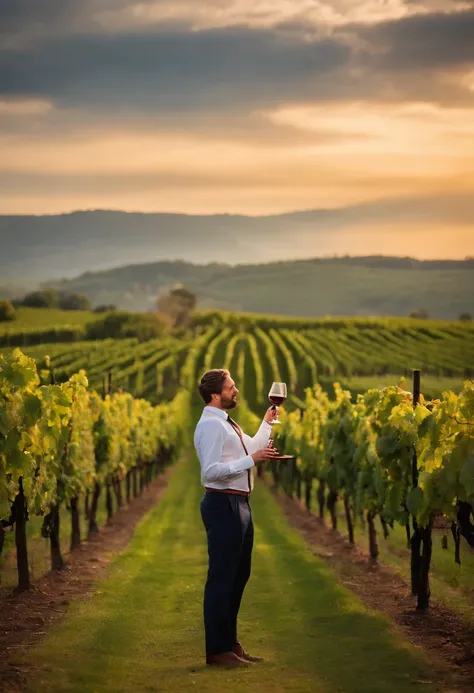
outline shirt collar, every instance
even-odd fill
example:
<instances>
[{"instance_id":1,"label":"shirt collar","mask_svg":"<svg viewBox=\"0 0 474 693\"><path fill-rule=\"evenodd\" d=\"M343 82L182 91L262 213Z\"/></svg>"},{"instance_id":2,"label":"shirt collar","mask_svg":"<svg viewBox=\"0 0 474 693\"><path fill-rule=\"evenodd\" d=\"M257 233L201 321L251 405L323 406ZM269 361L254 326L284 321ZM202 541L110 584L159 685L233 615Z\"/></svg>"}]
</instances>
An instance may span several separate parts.
<instances>
[{"instance_id":1,"label":"shirt collar","mask_svg":"<svg viewBox=\"0 0 474 693\"><path fill-rule=\"evenodd\" d=\"M205 406L204 409L205 412L210 412L208 413L216 414L222 418L227 420L228 416L228 414L223 410L216 407L209 406Z\"/></svg>"}]
</instances>

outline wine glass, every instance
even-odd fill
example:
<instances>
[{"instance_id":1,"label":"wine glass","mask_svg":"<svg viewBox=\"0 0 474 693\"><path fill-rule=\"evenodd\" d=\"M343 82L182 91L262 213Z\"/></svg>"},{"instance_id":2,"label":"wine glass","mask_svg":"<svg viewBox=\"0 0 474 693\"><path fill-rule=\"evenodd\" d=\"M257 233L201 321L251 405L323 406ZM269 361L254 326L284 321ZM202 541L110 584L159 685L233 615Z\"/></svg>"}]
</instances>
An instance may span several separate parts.
<instances>
[{"instance_id":1,"label":"wine glass","mask_svg":"<svg viewBox=\"0 0 474 693\"><path fill-rule=\"evenodd\" d=\"M287 388L286 383L282 382L273 382L268 396L269 400L273 405L272 409L276 410L279 405L283 404L287 397ZM282 424L278 419L272 421L272 425L275 424Z\"/></svg>"}]
</instances>

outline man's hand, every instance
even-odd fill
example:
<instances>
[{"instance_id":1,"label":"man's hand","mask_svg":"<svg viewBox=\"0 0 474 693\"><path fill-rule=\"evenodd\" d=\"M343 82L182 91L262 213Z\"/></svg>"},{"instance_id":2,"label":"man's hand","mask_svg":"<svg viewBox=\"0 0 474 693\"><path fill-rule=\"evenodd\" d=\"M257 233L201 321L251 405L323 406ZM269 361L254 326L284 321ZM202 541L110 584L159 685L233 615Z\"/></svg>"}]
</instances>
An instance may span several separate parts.
<instances>
[{"instance_id":1,"label":"man's hand","mask_svg":"<svg viewBox=\"0 0 474 693\"><path fill-rule=\"evenodd\" d=\"M267 411L264 417L264 420L268 423L272 424L272 421L276 420L278 416L278 408L276 408L270 407Z\"/></svg>"},{"instance_id":2,"label":"man's hand","mask_svg":"<svg viewBox=\"0 0 474 693\"><path fill-rule=\"evenodd\" d=\"M252 454L251 456L254 461L255 465L274 459L281 454L274 448L272 440L270 441L266 447Z\"/></svg>"}]
</instances>

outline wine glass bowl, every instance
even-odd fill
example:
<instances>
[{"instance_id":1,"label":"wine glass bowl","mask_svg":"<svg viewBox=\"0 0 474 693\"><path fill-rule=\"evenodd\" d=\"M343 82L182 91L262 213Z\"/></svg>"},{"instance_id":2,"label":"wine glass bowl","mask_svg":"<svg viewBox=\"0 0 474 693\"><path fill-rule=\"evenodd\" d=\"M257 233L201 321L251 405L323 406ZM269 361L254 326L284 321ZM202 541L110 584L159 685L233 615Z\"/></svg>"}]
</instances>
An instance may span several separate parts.
<instances>
[{"instance_id":1,"label":"wine glass bowl","mask_svg":"<svg viewBox=\"0 0 474 693\"><path fill-rule=\"evenodd\" d=\"M273 382L268 395L268 399L273 405L272 409L276 410L278 406L284 403L287 398L287 388L286 383L282 382ZM281 422L277 419L272 422L272 424L280 424Z\"/></svg>"}]
</instances>

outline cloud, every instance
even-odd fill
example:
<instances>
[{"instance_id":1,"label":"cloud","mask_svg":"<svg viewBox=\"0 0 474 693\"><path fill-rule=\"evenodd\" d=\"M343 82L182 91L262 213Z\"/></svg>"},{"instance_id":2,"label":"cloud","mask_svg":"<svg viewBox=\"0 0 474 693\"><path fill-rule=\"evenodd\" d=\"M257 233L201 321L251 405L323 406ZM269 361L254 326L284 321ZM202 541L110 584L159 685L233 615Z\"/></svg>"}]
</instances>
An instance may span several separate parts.
<instances>
[{"instance_id":1,"label":"cloud","mask_svg":"<svg viewBox=\"0 0 474 693\"><path fill-rule=\"evenodd\" d=\"M456 43L454 26L464 24L458 16L456 22L449 18L452 44L444 60L436 39L436 26L442 34L440 18L427 35L422 47L418 47L417 35L418 25L413 26L406 20L371 30L359 27L357 31L370 46L370 51L356 53L338 37L302 41L300 36L283 34L277 31L237 28L191 32L163 27L154 34L85 35L53 40L28 48L0 51L0 93L5 98L19 97L51 100L60 108L113 112L115 117L132 112L247 112L282 104L354 99L400 101L413 98L440 103L474 103L474 94L457 74L440 72L474 59L474 43L464 42L465 31ZM472 13L462 13L466 24L472 21ZM429 67L429 57L432 53L435 70ZM382 45L386 46L383 53L373 53Z\"/></svg>"},{"instance_id":2,"label":"cloud","mask_svg":"<svg viewBox=\"0 0 474 693\"><path fill-rule=\"evenodd\" d=\"M3 0L0 4L0 35L33 38L39 36L70 35L80 32L114 32L138 28L146 30L160 22L180 22L196 29L241 26L262 28L274 26L284 22L297 24L302 22L326 29L336 26L357 22L369 24L420 14L427 14L435 12L455 12L473 5L469 0L391 0L384 2L377 0L80 0Z\"/></svg>"},{"instance_id":3,"label":"cloud","mask_svg":"<svg viewBox=\"0 0 474 693\"><path fill-rule=\"evenodd\" d=\"M216 31L190 32L162 29L154 34L123 34L107 37L90 35L51 40L29 49L0 51L0 91L5 96L32 95L54 100L60 107L122 108L126 111L134 108L168 110L246 109L281 102L282 98L303 99L316 95L317 79L323 74L326 78L334 69L346 65L349 58L349 48L332 39L324 39L314 43L304 43L270 31L236 28Z\"/></svg>"},{"instance_id":4,"label":"cloud","mask_svg":"<svg viewBox=\"0 0 474 693\"><path fill-rule=\"evenodd\" d=\"M213 167L207 171L176 171L136 172L132 175L128 173L98 172L59 173L55 172L0 172L0 184L3 194L16 194L23 190L26 197L30 195L36 196L57 197L74 193L79 196L93 196L99 198L115 194L132 196L144 192L154 192L158 197L170 190L193 191L200 190L208 196L208 189L224 195L238 189L245 193L257 188L271 190L276 194L280 190L285 193L292 189L292 178L301 171L293 164L287 172L281 169L274 171L267 167L263 170L254 171L250 174L241 170L219 170ZM399 182L395 174L375 175L371 172L362 172L350 171L339 176L337 184L322 171L313 173L307 180L293 183L293 187L305 192L309 201L312 191L317 187L321 203L326 190L330 192L335 185L351 187L352 192L368 187L374 192L395 188ZM407 176L404 181L405 193L418 181L416 176ZM432 213L437 215L438 203L437 201ZM470 220L474 223L474 210ZM404 203L400 205L400 215ZM472 201L470 194L466 199ZM329 207L335 206L333 201Z\"/></svg>"},{"instance_id":5,"label":"cloud","mask_svg":"<svg viewBox=\"0 0 474 693\"><path fill-rule=\"evenodd\" d=\"M95 17L96 13L106 12L112 8L119 10L132 3L128 0L1 0L0 5L0 38L5 45L12 46L28 46L37 39L51 37L55 35L70 35L85 29L92 30L102 30Z\"/></svg>"},{"instance_id":6,"label":"cloud","mask_svg":"<svg viewBox=\"0 0 474 693\"><path fill-rule=\"evenodd\" d=\"M463 80L464 71L474 62L474 9L448 13L420 14L370 25L359 23L337 27L328 34L317 30L307 21L280 23L272 28L252 28L245 25L192 31L188 27L167 23L154 24L142 30L105 34L102 30L65 35L0 50L0 98L26 97L54 101L57 108L113 112L115 117L131 113L237 112L242 114L287 103L313 103L335 100L383 100L395 102L412 99L451 104L474 104L474 92ZM49 17L60 23L71 17L77 19L77 3L43 0L38 7L32 0L20 0L25 15L9 1L3 11L7 23L34 27L39 18L47 26ZM90 19L92 9L111 7L112 0L103 0L82 5L83 17ZM123 8L137 7L123 0ZM155 7L157 3L144 3L145 7Z\"/></svg>"},{"instance_id":7,"label":"cloud","mask_svg":"<svg viewBox=\"0 0 474 693\"><path fill-rule=\"evenodd\" d=\"M27 99L0 100L0 117L12 117L11 123L18 122L18 116L36 116L51 112L53 108L51 102L26 98Z\"/></svg>"},{"instance_id":8,"label":"cloud","mask_svg":"<svg viewBox=\"0 0 474 693\"><path fill-rule=\"evenodd\" d=\"M441 12L425 15L416 15L389 22L382 22L370 27L358 25L353 29L358 38L365 40L375 54L374 65L380 69L399 70L426 69L433 70L450 68L455 66L474 65L474 8L472 7L463 11L449 13ZM369 64L373 58L368 58Z\"/></svg>"},{"instance_id":9,"label":"cloud","mask_svg":"<svg viewBox=\"0 0 474 693\"><path fill-rule=\"evenodd\" d=\"M241 209L254 213L271 210L357 202L385 194L405 195L412 190L432 195L474 188L474 160L469 144L474 116L474 9L462 0L279 0L153 0L138 2L123 0L0 0L0 25L4 40L0 55L0 169L8 196L1 209L18 209L24 200L27 210L53 211L55 193L61 209L95 203L136 209L185 208L190 211Z\"/></svg>"},{"instance_id":10,"label":"cloud","mask_svg":"<svg viewBox=\"0 0 474 693\"><path fill-rule=\"evenodd\" d=\"M69 17L74 11L74 3L69 0L2 0L0 7L0 24L5 32L10 32L19 31L28 27L36 23L45 23L57 18Z\"/></svg>"}]
</instances>

